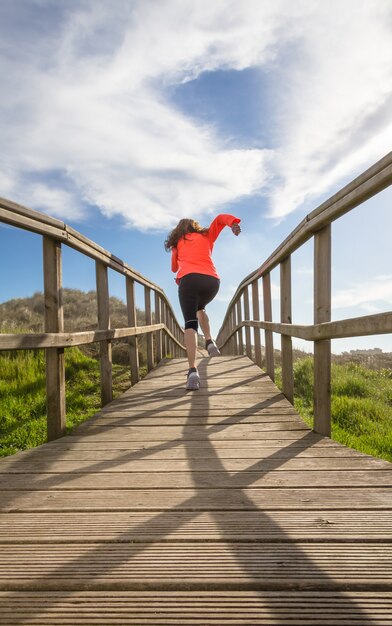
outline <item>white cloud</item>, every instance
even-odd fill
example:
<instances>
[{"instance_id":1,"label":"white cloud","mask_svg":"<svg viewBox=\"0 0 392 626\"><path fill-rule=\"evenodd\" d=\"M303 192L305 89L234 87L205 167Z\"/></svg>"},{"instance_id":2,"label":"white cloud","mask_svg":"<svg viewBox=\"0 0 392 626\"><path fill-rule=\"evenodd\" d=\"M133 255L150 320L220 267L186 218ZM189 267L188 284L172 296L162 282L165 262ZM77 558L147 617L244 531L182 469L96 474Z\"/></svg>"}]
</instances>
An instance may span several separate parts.
<instances>
[{"instance_id":1,"label":"white cloud","mask_svg":"<svg viewBox=\"0 0 392 626\"><path fill-rule=\"evenodd\" d=\"M384 0L372 2L346 2L312 3L312 10L297 23L296 51L285 68L279 70L280 79L285 83L285 96L278 102L280 126L278 130L281 146L275 156L274 170L280 180L271 191L271 215L275 217L284 216L306 201L313 200L356 175L388 152L392 143L392 42L391 38L392 4Z\"/></svg>"},{"instance_id":2,"label":"white cloud","mask_svg":"<svg viewBox=\"0 0 392 626\"><path fill-rule=\"evenodd\" d=\"M190 5L179 1L129 3L117 2L108 9L104 3L84 3L85 9L67 13L62 30L51 33L52 41L37 42L36 54L29 59L9 56L8 62L3 64L2 75L8 77L9 92L18 106L3 103L2 118L8 122L4 129L7 159L17 173L12 190L18 200L55 213L67 219L79 216L81 201L98 206L105 215L121 214L129 224L142 229L160 227L165 229L180 217L189 214L197 217L225 203L256 192L264 182L267 151L228 149L212 128L196 124L168 105L158 89L163 82L181 82L203 71L223 67L242 68L261 60L271 37L266 22L264 35L256 44L256 33L261 31L255 25L249 41L249 20L235 4L222 23L226 8L225 2L217 2L213 8L203 0ZM53 169L63 172L69 183L65 192L67 203L56 197L52 188L57 183L35 185L33 194L29 184L30 178L44 177ZM105 32L104 51L100 52L96 42L100 29ZM117 25L115 42L108 34L107 19ZM249 8L261 15L256 2L251 2ZM15 86L15 76L18 72L22 79Z\"/></svg>"},{"instance_id":3,"label":"white cloud","mask_svg":"<svg viewBox=\"0 0 392 626\"><path fill-rule=\"evenodd\" d=\"M342 309L356 307L370 314L385 311L387 306L392 305L392 275L381 275L375 277L373 281L368 281L354 284L351 288L338 291L332 295L332 305L333 309Z\"/></svg>"},{"instance_id":4,"label":"white cloud","mask_svg":"<svg viewBox=\"0 0 392 626\"><path fill-rule=\"evenodd\" d=\"M162 0L158 3L147 0L113 0L109 5L101 0L67 3L27 0L8 6L12 19L3 19L2 56L0 62L1 90L8 95L0 101L0 123L2 138L3 195L67 219L81 218L85 204L97 205L106 216L121 215L129 225L142 229L166 229L179 218L190 214L197 218L227 203L262 190L271 196L271 215L284 216L305 200L320 195L359 168L384 154L392 138L392 107L387 107L391 93L392 47L390 42L391 4L382 0L366 3L332 0L326 4L307 0L270 2L225 0ZM271 74L271 89L276 103L274 116L270 121L278 144L275 152L257 149L227 149L227 138L219 136L215 129L186 117L166 101L162 87L191 80L206 71L269 66Z\"/></svg>"}]
</instances>

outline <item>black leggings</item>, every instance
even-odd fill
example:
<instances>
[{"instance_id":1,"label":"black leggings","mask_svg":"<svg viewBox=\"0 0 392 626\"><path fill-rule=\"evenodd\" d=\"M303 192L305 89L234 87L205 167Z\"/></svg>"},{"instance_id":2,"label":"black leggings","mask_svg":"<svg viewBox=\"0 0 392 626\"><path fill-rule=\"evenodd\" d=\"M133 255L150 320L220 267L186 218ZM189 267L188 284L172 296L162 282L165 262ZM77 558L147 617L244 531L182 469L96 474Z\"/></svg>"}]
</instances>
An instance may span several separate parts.
<instances>
[{"instance_id":1,"label":"black leggings","mask_svg":"<svg viewBox=\"0 0 392 626\"><path fill-rule=\"evenodd\" d=\"M185 323L185 329L191 328L197 331L198 327L197 311L204 309L207 304L213 300L219 290L220 280L213 276L196 273L192 273L186 275L180 279L179 288L179 300Z\"/></svg>"}]
</instances>

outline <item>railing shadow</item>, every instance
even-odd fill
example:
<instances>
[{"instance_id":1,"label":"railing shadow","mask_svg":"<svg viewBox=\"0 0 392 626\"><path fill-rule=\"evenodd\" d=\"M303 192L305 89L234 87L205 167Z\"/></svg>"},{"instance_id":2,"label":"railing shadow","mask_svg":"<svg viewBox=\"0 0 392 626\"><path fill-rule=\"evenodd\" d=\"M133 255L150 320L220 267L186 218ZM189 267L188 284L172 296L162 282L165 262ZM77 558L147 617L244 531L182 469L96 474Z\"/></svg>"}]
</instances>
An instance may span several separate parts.
<instances>
[{"instance_id":1,"label":"railing shadow","mask_svg":"<svg viewBox=\"0 0 392 626\"><path fill-rule=\"evenodd\" d=\"M323 581L323 588L333 583L327 574L317 567L301 549L290 541L283 529L278 526L268 514L257 506L246 491L258 477L276 469L321 438L310 432L302 437L300 449L296 441L286 446L287 456L283 459L279 456L280 450L257 462L245 470L232 474L227 471L211 438L215 431L208 424L210 396L183 392L182 400L176 401L177 406L188 406L188 419L183 429L183 437L152 446L146 449L123 455L118 459L113 460L113 467L131 459L147 457L157 451L182 446L186 452L190 471L193 481L193 494L176 505L161 511L132 530L133 537L155 537L146 543L129 543L129 532L121 533L113 544L88 545L85 553L71 559L64 565L54 568L46 575L34 580L34 589L62 590L62 597L71 596L75 589L116 590L119 582L121 589L144 589L145 582L137 582L137 561L139 556L149 551L154 545L170 541L170 537L185 523L181 513L187 511L186 522L206 511L212 516L223 541L233 557L234 569L238 568L243 574L242 583L228 582L224 578L205 581L202 576L192 575L192 568L197 571L191 562L183 564L185 571L184 581L188 590L253 589L262 599L264 590L273 589L291 590L295 588L294 580L277 583L277 575L272 583L260 579L256 545L252 543L251 550L245 549L246 543L239 539L235 542L222 521L221 511L251 511L259 513L260 532L268 522L276 538L275 547L284 544L290 545L290 558L308 568L317 579ZM193 425L190 417L196 406L197 415L202 415L198 437L198 443L207 457L211 473L216 475L224 487L215 489L215 494L221 490L225 498L217 497L218 503L211 504L210 485L206 483L198 467L199 449L189 444L193 436ZM159 566L152 564L149 568L151 578L147 588L159 590L176 590L179 581L168 565L166 580L160 579ZM271 557L276 559L276 569L284 576L279 548L269 547ZM133 579L124 580L121 573L124 567L133 562L136 571ZM203 358L199 365L199 370L208 387L208 360ZM15 612L13 624L22 624L28 619ZM287 624L287 617L281 622L278 611L273 617L274 623ZM365 615L352 599L357 618ZM236 418L238 424L247 416L238 411ZM10 580L8 585L9 593L18 593ZM91 472L99 471L100 463L92 463ZM44 605L49 609L53 604L49 597ZM255 405L259 409L269 404L262 402ZM83 577L79 574L90 571L92 575ZM162 474L162 488L165 489L165 478ZM226 423L219 424L220 429L230 425ZM316 589L318 585L310 584L308 588ZM29 621L34 613L32 606ZM42 611L37 606L36 615ZM367 623L372 623L366 614ZM296 614L294 606L291 611Z\"/></svg>"}]
</instances>

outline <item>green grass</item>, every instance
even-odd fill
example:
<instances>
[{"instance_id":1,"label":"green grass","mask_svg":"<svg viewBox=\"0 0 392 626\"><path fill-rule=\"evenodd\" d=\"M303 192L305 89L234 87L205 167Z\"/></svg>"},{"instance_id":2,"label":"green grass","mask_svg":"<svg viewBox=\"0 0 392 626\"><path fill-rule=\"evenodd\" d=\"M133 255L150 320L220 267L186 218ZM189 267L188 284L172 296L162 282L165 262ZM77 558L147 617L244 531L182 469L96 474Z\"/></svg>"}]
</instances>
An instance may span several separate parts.
<instances>
[{"instance_id":1,"label":"green grass","mask_svg":"<svg viewBox=\"0 0 392 626\"><path fill-rule=\"evenodd\" d=\"M373 370L354 363L349 363L344 365L332 364L332 399L331 403L332 421L332 439L363 452L392 462L392 369ZM307 424L313 426L313 357L297 360L294 365L294 406ZM279 369L276 378L277 385L281 388L281 373Z\"/></svg>"},{"instance_id":2,"label":"green grass","mask_svg":"<svg viewBox=\"0 0 392 626\"><path fill-rule=\"evenodd\" d=\"M22 450L40 445L46 441L46 402L44 353L40 350L0 353L0 456L6 456ZM65 352L66 382L66 415L67 432L99 410L100 406L99 362L85 355L77 348L67 348ZM125 366L113 365L113 393L115 397L130 387L129 368Z\"/></svg>"}]
</instances>

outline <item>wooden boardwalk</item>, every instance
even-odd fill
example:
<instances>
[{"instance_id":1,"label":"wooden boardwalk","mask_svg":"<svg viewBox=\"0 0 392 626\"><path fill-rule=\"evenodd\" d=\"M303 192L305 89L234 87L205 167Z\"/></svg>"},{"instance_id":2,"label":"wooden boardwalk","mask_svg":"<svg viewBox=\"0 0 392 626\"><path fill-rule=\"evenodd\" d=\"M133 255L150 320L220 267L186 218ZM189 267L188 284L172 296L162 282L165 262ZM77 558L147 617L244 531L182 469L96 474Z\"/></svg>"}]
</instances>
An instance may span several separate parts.
<instances>
[{"instance_id":1,"label":"wooden boardwalk","mask_svg":"<svg viewBox=\"0 0 392 626\"><path fill-rule=\"evenodd\" d=\"M184 392L186 364L184 358L164 362L146 378L67 437L0 461L0 625L156 625L357 624L392 624L392 464L355 452L310 431L272 382L246 357L201 358L202 388L197 392Z\"/></svg>"}]
</instances>

